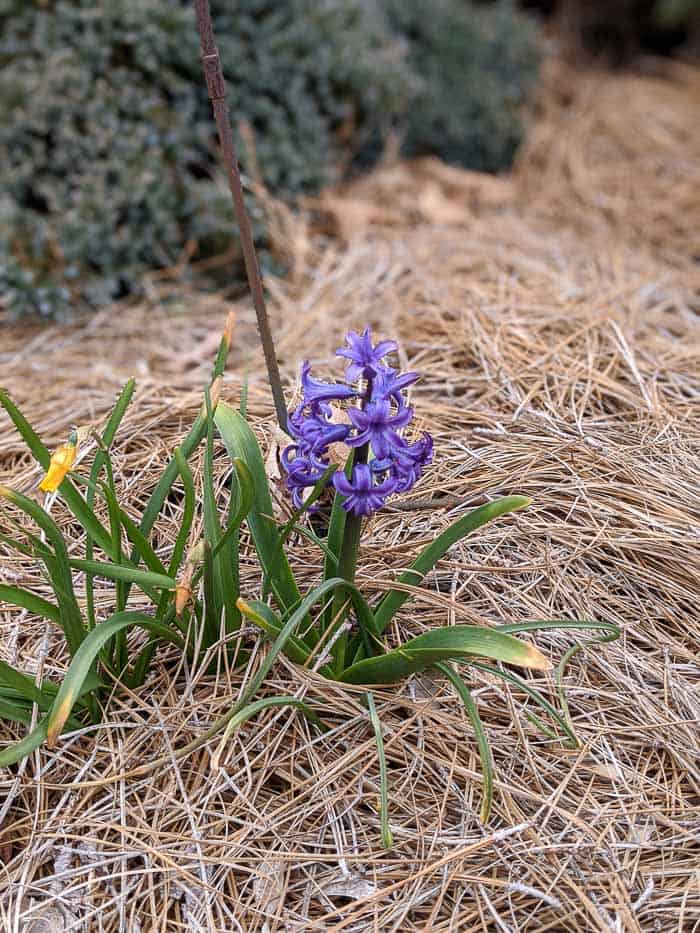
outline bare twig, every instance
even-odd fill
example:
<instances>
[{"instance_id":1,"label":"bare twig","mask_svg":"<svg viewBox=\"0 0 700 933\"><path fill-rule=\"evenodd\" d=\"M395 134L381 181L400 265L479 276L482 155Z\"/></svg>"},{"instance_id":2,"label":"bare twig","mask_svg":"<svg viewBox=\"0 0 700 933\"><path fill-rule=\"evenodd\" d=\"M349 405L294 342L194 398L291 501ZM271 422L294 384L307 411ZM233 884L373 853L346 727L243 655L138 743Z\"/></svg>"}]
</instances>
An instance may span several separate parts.
<instances>
[{"instance_id":1,"label":"bare twig","mask_svg":"<svg viewBox=\"0 0 700 933\"><path fill-rule=\"evenodd\" d=\"M235 214L239 229L246 271L256 313L258 326L278 423L283 430L287 431L287 409L265 301L263 285L248 214L245 206L239 168L226 101L226 89L218 49L215 42L209 0L194 0L201 45L202 64L216 123Z\"/></svg>"}]
</instances>

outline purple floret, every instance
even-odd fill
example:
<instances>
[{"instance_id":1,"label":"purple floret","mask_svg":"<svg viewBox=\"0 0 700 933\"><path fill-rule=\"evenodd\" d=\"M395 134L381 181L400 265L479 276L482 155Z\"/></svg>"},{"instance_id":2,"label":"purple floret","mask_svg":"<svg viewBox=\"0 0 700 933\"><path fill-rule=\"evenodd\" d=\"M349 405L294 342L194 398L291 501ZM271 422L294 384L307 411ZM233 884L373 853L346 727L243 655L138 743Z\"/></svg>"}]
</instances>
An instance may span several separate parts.
<instances>
[{"instance_id":1,"label":"purple floret","mask_svg":"<svg viewBox=\"0 0 700 933\"><path fill-rule=\"evenodd\" d=\"M359 393L351 386L340 383L326 383L312 378L310 374L310 364L307 360L303 362L302 367L301 379L303 394L303 405L310 405L317 402L346 399L354 397Z\"/></svg>"},{"instance_id":2,"label":"purple floret","mask_svg":"<svg viewBox=\"0 0 700 933\"><path fill-rule=\"evenodd\" d=\"M382 341L373 347L370 328L368 326L361 335L353 331L348 332L346 336L347 347L339 348L335 354L351 361L346 370L346 382L355 382L361 377L369 380L387 369L380 361L387 355L397 349L397 342L390 340Z\"/></svg>"},{"instance_id":3,"label":"purple floret","mask_svg":"<svg viewBox=\"0 0 700 933\"><path fill-rule=\"evenodd\" d=\"M391 404L387 399L368 402L364 409L350 408L348 414L357 433L346 442L352 447L360 447L368 443L376 456L381 459L389 456L393 447L401 443L401 439L397 432L411 421L412 415L412 408L401 406L396 413L392 413Z\"/></svg>"},{"instance_id":4,"label":"purple floret","mask_svg":"<svg viewBox=\"0 0 700 933\"><path fill-rule=\"evenodd\" d=\"M345 497L342 505L345 510L359 516L368 516L382 507L389 495L396 490L396 481L390 477L380 483L375 483L375 479L368 464L358 464L353 469L350 481L343 471L336 472L333 477L333 483L337 491Z\"/></svg>"}]
</instances>

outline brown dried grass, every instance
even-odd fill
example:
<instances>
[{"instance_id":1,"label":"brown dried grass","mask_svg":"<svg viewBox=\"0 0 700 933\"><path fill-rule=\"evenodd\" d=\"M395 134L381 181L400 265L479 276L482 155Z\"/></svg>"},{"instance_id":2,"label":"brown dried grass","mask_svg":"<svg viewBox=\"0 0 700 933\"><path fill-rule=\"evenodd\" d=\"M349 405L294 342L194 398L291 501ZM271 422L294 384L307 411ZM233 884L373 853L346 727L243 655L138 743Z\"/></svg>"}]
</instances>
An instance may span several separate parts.
<instances>
[{"instance_id":1,"label":"brown dried grass","mask_svg":"<svg viewBox=\"0 0 700 933\"><path fill-rule=\"evenodd\" d=\"M391 635L452 621L491 622L541 617L598 618L623 626L619 642L578 655L566 675L570 710L584 746L575 752L537 734L526 718L527 698L484 675L472 677L497 764L497 795L489 826L476 821L481 781L473 735L458 701L441 681L423 677L379 696L389 767L393 851L381 849L377 809L378 771L370 726L356 695L280 662L266 689L307 694L334 729L320 738L290 711L270 712L240 729L215 774L210 764L215 742L180 761L173 754L234 702L265 646L259 641L246 671L184 671L168 653L146 690L113 699L104 723L2 775L0 897L5 928L65 930L692 930L700 921L700 865L698 447L700 441L697 309L698 271L690 241L698 228L697 72L687 69L664 78L589 76L557 71L514 179L484 179L430 162L391 166L310 206L314 226L295 221L290 280L270 283L282 365L290 379L302 354L324 366L347 326L371 323L385 334L398 334L406 361L426 374L413 395L419 421L437 436L436 465L414 497L448 493L470 503L506 491L533 495L533 507L451 551ZM154 281L151 301L109 309L81 324L55 329L3 326L2 379L52 444L63 439L70 423L100 422L127 375L140 383L117 446L119 485L132 505L144 499L195 411L229 301L222 296L169 299L167 281ZM377 593L450 516L442 510L405 509L376 517L364 540L361 581L369 593ZM251 406L263 438L273 435L251 307L239 301L237 345L223 396L236 400L245 371L252 377ZM32 617L2 610L3 657L58 675L66 662L55 639ZM0 480L31 489L39 473L5 420L0 433ZM3 555L1 577L41 587L35 567ZM317 578L315 553L298 542L294 564L309 585ZM141 778L120 775L165 753L173 765ZM536 639L556 659L572 639L551 632ZM179 515L173 510L158 533L161 545L173 538ZM254 586L254 563L246 559L243 584Z\"/></svg>"}]
</instances>

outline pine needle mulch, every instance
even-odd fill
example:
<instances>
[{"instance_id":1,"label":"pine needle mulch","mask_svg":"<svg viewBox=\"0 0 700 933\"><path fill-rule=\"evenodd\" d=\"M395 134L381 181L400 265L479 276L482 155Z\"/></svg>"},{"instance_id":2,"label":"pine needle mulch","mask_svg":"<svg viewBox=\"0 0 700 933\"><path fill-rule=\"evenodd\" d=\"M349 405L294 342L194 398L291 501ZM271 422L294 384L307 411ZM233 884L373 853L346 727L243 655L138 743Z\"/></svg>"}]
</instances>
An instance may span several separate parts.
<instances>
[{"instance_id":1,"label":"pine needle mulch","mask_svg":"<svg viewBox=\"0 0 700 933\"><path fill-rule=\"evenodd\" d=\"M233 736L217 771L211 765L214 743L183 759L175 753L233 703L266 647L246 631L253 652L246 670L190 671L169 651L144 691L114 697L104 723L0 775L0 927L9 930L191 931L334 930L692 930L700 921L699 473L700 389L698 326L700 196L699 73L685 66L657 76L583 76L554 65L545 84L540 114L512 179L488 179L434 163L388 164L367 178L310 204L305 222L277 210L276 221L292 269L288 280L269 283L280 354L290 385L302 356L324 368L347 327L370 323L385 336L398 335L406 362L426 374L412 396L419 420L438 440L435 466L412 497L456 496L452 510L403 507L373 519L363 546L361 581L369 594L380 592L425 541L462 508L499 493L528 493L534 506L454 548L389 634L392 639L437 624L573 617L609 620L624 630L618 643L588 648L572 660L565 678L570 713L583 745L574 751L535 729L527 696L484 674L471 679L494 752L497 777L494 813L487 827L477 821L481 783L474 736L459 701L441 680L425 676L377 695L388 757L393 850L382 851L378 811L378 768L370 725L359 698L285 662L278 664L266 690L307 695L333 729L320 737L290 709L264 713ZM117 442L118 484L135 510L196 411L226 310L237 312L236 346L223 396L236 401L245 374L251 378L251 410L268 447L274 434L249 303L176 293L166 280L153 280L144 303L108 309L85 322L60 329L2 325L2 381L52 444L62 442L72 423L99 423L125 378L135 374L140 385ZM3 609L1 656L58 678L65 663L54 634L32 616ZM0 480L30 490L40 476L5 419L0 424ZM36 568L3 552L0 579L42 588ZM295 543L295 566L304 582L314 583L318 558L309 544ZM555 661L572 642L570 635L533 635ZM144 777L128 777L131 768L166 754L171 763ZM158 531L159 547L173 541L178 515L175 504ZM254 587L254 563L244 559L243 587ZM532 683L554 696L554 682L540 674Z\"/></svg>"}]
</instances>

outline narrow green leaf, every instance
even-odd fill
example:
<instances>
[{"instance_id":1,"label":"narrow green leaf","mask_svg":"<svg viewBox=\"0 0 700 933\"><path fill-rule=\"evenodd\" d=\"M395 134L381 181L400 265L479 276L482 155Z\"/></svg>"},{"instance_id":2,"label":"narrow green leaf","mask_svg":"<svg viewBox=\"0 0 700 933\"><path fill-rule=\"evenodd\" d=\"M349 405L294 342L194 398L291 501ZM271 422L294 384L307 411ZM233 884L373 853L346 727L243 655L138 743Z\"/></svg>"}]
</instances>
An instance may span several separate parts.
<instances>
[{"instance_id":1,"label":"narrow green leaf","mask_svg":"<svg viewBox=\"0 0 700 933\"><path fill-rule=\"evenodd\" d=\"M531 500L522 496L509 496L484 505L461 517L451 525L422 551L407 571L402 574L398 582L402 585L417 586L441 557L458 541L497 517L527 506ZM379 630L383 632L399 608L412 597L410 593L396 589L391 589L384 595L375 611L375 616Z\"/></svg>"},{"instance_id":2,"label":"narrow green leaf","mask_svg":"<svg viewBox=\"0 0 700 933\"><path fill-rule=\"evenodd\" d=\"M148 540L134 520L120 507L119 513L120 521L131 544L138 548L140 557L146 566L151 572L162 575L170 575Z\"/></svg>"},{"instance_id":3,"label":"narrow green leaf","mask_svg":"<svg viewBox=\"0 0 700 933\"><path fill-rule=\"evenodd\" d=\"M233 463L237 480L237 488L236 507L229 521L229 526L223 537L216 545L214 549L215 555L224 546L231 531L239 528L249 513L254 501L255 491L252 475L244 461L238 458L234 458Z\"/></svg>"},{"instance_id":4,"label":"narrow green leaf","mask_svg":"<svg viewBox=\"0 0 700 933\"><path fill-rule=\"evenodd\" d=\"M203 475L203 502L204 536L207 547L207 553L205 557L205 580L207 629L214 632L213 640L209 640L207 647L217 641L219 625L224 607L224 590L233 591L233 585L229 574L225 585L223 576L227 568L222 561L220 555L213 557L212 550L223 534L219 519L215 495L213 477L213 427L211 401L208 390L205 390L205 400L207 411L207 422L205 455ZM231 619L227 618L227 630ZM232 602L238 597L236 593Z\"/></svg>"},{"instance_id":5,"label":"narrow green leaf","mask_svg":"<svg viewBox=\"0 0 700 933\"><path fill-rule=\"evenodd\" d=\"M31 677L17 670L4 661L0 659L0 684L4 687L9 687L31 703L36 703L40 710L45 711L52 701L52 697L48 695L36 685Z\"/></svg>"},{"instance_id":6,"label":"narrow green leaf","mask_svg":"<svg viewBox=\"0 0 700 933\"><path fill-rule=\"evenodd\" d=\"M136 584L141 588L157 588L169 590L174 590L177 582L169 576L149 571L144 571L125 565L120 565L97 561L90 561L74 558L69 561L70 566L86 573L101 576L113 580Z\"/></svg>"},{"instance_id":7,"label":"narrow green leaf","mask_svg":"<svg viewBox=\"0 0 700 933\"><path fill-rule=\"evenodd\" d=\"M249 512L253 502L254 492L252 477L248 469L241 460L235 459L234 466L238 482L236 500L232 497L230 505L230 512L233 512L233 517L229 518L228 526L216 544L211 550L212 558L218 556L226 546L231 545L229 556L232 562L236 589L238 593L238 561L237 534L241 524ZM194 591L204 571L204 565L201 565L195 572L192 578L191 587Z\"/></svg>"},{"instance_id":8,"label":"narrow green leaf","mask_svg":"<svg viewBox=\"0 0 700 933\"><path fill-rule=\"evenodd\" d=\"M114 440L115 436L134 393L135 383L134 379L129 379L123 388L111 412L101 436L102 449L98 449L94 458L85 499L88 506L92 509L100 472L108 461L108 452ZM87 612L89 623L87 628L94 628L96 617L94 602L94 590L92 578L88 577L86 583L86 596ZM92 538L88 535L85 557L88 561L94 558L94 543ZM111 471L111 461L109 465Z\"/></svg>"},{"instance_id":9,"label":"narrow green leaf","mask_svg":"<svg viewBox=\"0 0 700 933\"><path fill-rule=\"evenodd\" d=\"M177 476L181 471L176 455L173 455L151 495L144 511L140 526L143 533L148 535ZM196 418L190 430L179 448L181 458L187 461L206 435L206 417L201 411ZM220 343L212 374L212 385L224 372L232 338L232 320L229 316ZM132 555L133 560L137 559Z\"/></svg>"},{"instance_id":10,"label":"narrow green leaf","mask_svg":"<svg viewBox=\"0 0 700 933\"><path fill-rule=\"evenodd\" d=\"M107 484L103 484L103 490L108 503L109 522L112 545L111 555L115 566L124 564L121 539L122 529L120 514L120 509L117 499L110 454L105 448L105 463L108 480ZM115 637L114 641L105 646L103 650L104 662L117 671L122 671L126 666L128 661L125 631L120 631ZM117 612L124 612L126 603L125 581L119 577L116 581L115 596L115 608ZM94 579L92 575L88 573L87 578L92 584Z\"/></svg>"},{"instance_id":11,"label":"narrow green leaf","mask_svg":"<svg viewBox=\"0 0 700 933\"><path fill-rule=\"evenodd\" d=\"M277 637L283 628L283 621L275 611L265 603L257 600L253 600L245 603L244 613L251 621L273 639ZM288 637L283 651L295 664L305 665L309 656L309 648L303 641L292 634Z\"/></svg>"},{"instance_id":12,"label":"narrow green leaf","mask_svg":"<svg viewBox=\"0 0 700 933\"><path fill-rule=\"evenodd\" d=\"M22 760L38 748L46 740L48 717L44 717L30 733L18 742L4 748L0 753L0 767L5 767ZM29 724L31 718L24 723Z\"/></svg>"},{"instance_id":13,"label":"narrow green leaf","mask_svg":"<svg viewBox=\"0 0 700 933\"><path fill-rule=\"evenodd\" d=\"M298 524L293 526L291 530L315 544L326 557L335 558L327 544L316 534L308 528Z\"/></svg>"},{"instance_id":14,"label":"narrow green leaf","mask_svg":"<svg viewBox=\"0 0 700 933\"><path fill-rule=\"evenodd\" d=\"M523 679L510 672L481 662L471 661L470 666L498 677L522 690L543 709L547 712L568 737L567 745L576 749L580 744L572 727L553 705L546 699L542 693L534 688ZM536 717L529 714L539 729L551 737L556 735L550 730Z\"/></svg>"},{"instance_id":15,"label":"narrow green leaf","mask_svg":"<svg viewBox=\"0 0 700 933\"><path fill-rule=\"evenodd\" d=\"M370 718L373 727L377 749L380 773L380 817L382 841L386 850L393 848L393 837L388 818L388 777L381 722L378 715L372 694L368 693L366 697Z\"/></svg>"},{"instance_id":16,"label":"narrow green leaf","mask_svg":"<svg viewBox=\"0 0 700 933\"><path fill-rule=\"evenodd\" d=\"M563 713L561 717L555 713L556 719L569 736L575 747L579 745L570 713L563 684L564 673L568 664L574 656L588 645L604 644L616 640L620 635L620 628L612 623L586 620L537 620L537 621L517 623L498 626L500 631L515 632L547 630L553 629L558 630L601 630L604 634L598 637L589 639L568 649L557 666L555 674L561 708ZM538 723L541 729L542 724Z\"/></svg>"},{"instance_id":17,"label":"narrow green leaf","mask_svg":"<svg viewBox=\"0 0 700 933\"><path fill-rule=\"evenodd\" d=\"M60 614L58 606L28 591L12 585L0 584L0 600L24 609L60 625Z\"/></svg>"},{"instance_id":18,"label":"narrow green leaf","mask_svg":"<svg viewBox=\"0 0 700 933\"><path fill-rule=\"evenodd\" d=\"M333 501L326 540L329 551L324 562L323 579L329 579L338 575L338 563L341 552L346 523L347 513L342 506L343 497L336 492L333 497ZM321 622L321 629L324 633L332 621L332 604L324 611ZM346 477L351 478L354 461L354 451L351 451L345 463L344 470Z\"/></svg>"},{"instance_id":19,"label":"narrow green leaf","mask_svg":"<svg viewBox=\"0 0 700 933\"><path fill-rule=\"evenodd\" d=\"M85 629L80 611L74 592L67 549L61 531L51 517L38 503L16 491L0 485L0 498L5 498L34 520L44 533L53 550L52 557L43 545L39 554L44 562L57 598L59 613L59 623L64 631L71 655L75 652L85 634Z\"/></svg>"},{"instance_id":20,"label":"narrow green leaf","mask_svg":"<svg viewBox=\"0 0 700 933\"><path fill-rule=\"evenodd\" d=\"M100 523L77 489L67 476L60 485L59 490L64 501L81 526L106 553L110 553L110 537L108 532ZM51 457L50 452L6 392L0 390L0 404L5 408L13 423L34 456L44 470L48 468Z\"/></svg>"},{"instance_id":21,"label":"narrow green leaf","mask_svg":"<svg viewBox=\"0 0 700 933\"><path fill-rule=\"evenodd\" d=\"M218 606L215 591L214 564L208 542L204 541L203 564L204 614L204 638L203 643L205 648L209 648L219 640L219 631L220 615L217 614Z\"/></svg>"},{"instance_id":22,"label":"narrow green leaf","mask_svg":"<svg viewBox=\"0 0 700 933\"><path fill-rule=\"evenodd\" d=\"M235 312L229 312L225 324L219 344L212 372L212 383L224 373L228 356L230 350L235 322Z\"/></svg>"},{"instance_id":23,"label":"narrow green leaf","mask_svg":"<svg viewBox=\"0 0 700 933\"><path fill-rule=\"evenodd\" d=\"M0 404L7 412L15 427L35 458L45 471L49 466L51 454L20 410L14 403L5 390L0 390Z\"/></svg>"},{"instance_id":24,"label":"narrow green leaf","mask_svg":"<svg viewBox=\"0 0 700 933\"><path fill-rule=\"evenodd\" d=\"M327 727L309 705L295 697L281 695L261 699L251 703L234 716L231 721L232 731L244 722L251 718L259 712L272 707L285 706L291 706L302 710L306 718L322 731L327 731Z\"/></svg>"},{"instance_id":25,"label":"narrow green leaf","mask_svg":"<svg viewBox=\"0 0 700 933\"><path fill-rule=\"evenodd\" d=\"M189 536L194 516L196 504L196 497L194 480L192 472L186 459L178 446L173 453L178 472L183 484L184 496L183 512L168 570L168 577L177 578ZM156 615L161 618L165 612L169 599L167 591L162 592Z\"/></svg>"},{"instance_id":26,"label":"narrow green leaf","mask_svg":"<svg viewBox=\"0 0 700 933\"><path fill-rule=\"evenodd\" d=\"M32 706L16 702L11 698L9 698L4 695L0 695L0 720L15 722L25 725L30 725L32 718ZM2 752L0 752L0 760L2 757Z\"/></svg>"},{"instance_id":27,"label":"narrow green leaf","mask_svg":"<svg viewBox=\"0 0 700 933\"><path fill-rule=\"evenodd\" d=\"M358 636L367 647L370 653L373 646L383 647L376 631L376 624L369 606L359 590L355 585L339 578L332 578L311 592L310 596L316 595L311 605L316 602L326 593L332 592L344 594L348 602L353 606L360 629ZM269 635L277 635L284 626L284 620L265 603L255 600L249 603L239 600L243 613ZM290 636L284 651L294 663L305 664L313 649L302 637ZM325 676L334 678L333 671L328 664L319 670ZM334 625L343 624L341 618Z\"/></svg>"},{"instance_id":28,"label":"narrow green leaf","mask_svg":"<svg viewBox=\"0 0 700 933\"><path fill-rule=\"evenodd\" d=\"M169 567L169 576L175 577L183 556L189 535L194 515L196 504L196 496L194 480L192 472L182 450L178 447L175 451L175 461L183 486L185 497L183 508L183 514L178 531L176 542Z\"/></svg>"},{"instance_id":29,"label":"narrow green leaf","mask_svg":"<svg viewBox=\"0 0 700 933\"><path fill-rule=\"evenodd\" d=\"M229 721L216 752L212 759L212 766L214 770L218 769L221 756L225 745L237 728L260 712L271 708L288 706L300 709L304 716L321 731L328 731L327 727L308 704L292 695L279 695L261 699L250 703L237 712Z\"/></svg>"},{"instance_id":30,"label":"narrow green leaf","mask_svg":"<svg viewBox=\"0 0 700 933\"><path fill-rule=\"evenodd\" d=\"M616 640L620 634L620 628L612 623L588 620L538 620L516 623L500 624L494 627L498 631L514 634L525 632L551 630L600 630L608 634L594 641L601 644Z\"/></svg>"},{"instance_id":31,"label":"narrow green leaf","mask_svg":"<svg viewBox=\"0 0 700 933\"><path fill-rule=\"evenodd\" d=\"M103 646L119 632L129 627L140 627L159 638L173 643L179 647L184 648L183 640L169 628L158 623L150 617L138 612L121 612L100 623L86 636L72 660L49 713L47 727L47 741L50 748L54 745L64 726L81 691L85 678L89 676L94 662Z\"/></svg>"},{"instance_id":32,"label":"narrow green leaf","mask_svg":"<svg viewBox=\"0 0 700 933\"><path fill-rule=\"evenodd\" d=\"M35 557L35 552L29 545L23 542L20 542L13 538L3 533L0 533L0 541L19 553L31 558ZM25 533L24 528L21 533Z\"/></svg>"},{"instance_id":33,"label":"narrow green leaf","mask_svg":"<svg viewBox=\"0 0 700 933\"><path fill-rule=\"evenodd\" d=\"M347 668L338 678L342 682L358 684L381 684L394 683L440 661L455 660L476 657L489 658L532 669L547 670L551 668L551 664L538 649L509 635L479 626L458 625L434 629L408 641L398 648L377 657L363 659Z\"/></svg>"},{"instance_id":34,"label":"narrow green leaf","mask_svg":"<svg viewBox=\"0 0 700 933\"><path fill-rule=\"evenodd\" d=\"M493 760L489 742L475 701L470 690L460 675L448 663L439 663L435 665L452 683L461 698L474 730L478 748L483 776L483 795L480 816L481 823L486 823L489 819L492 805L494 785L494 771Z\"/></svg>"},{"instance_id":35,"label":"narrow green leaf","mask_svg":"<svg viewBox=\"0 0 700 933\"><path fill-rule=\"evenodd\" d=\"M301 601L298 607L285 622L260 668L250 683L243 698L239 703L243 705L250 701L260 687L280 652L284 650L287 642L296 629L307 619L308 614L314 605L339 586L347 587L347 582L337 578L333 578L322 583L305 596ZM240 609L243 614L248 616L249 606L243 599L239 598L238 603Z\"/></svg>"},{"instance_id":36,"label":"narrow green leaf","mask_svg":"<svg viewBox=\"0 0 700 933\"><path fill-rule=\"evenodd\" d=\"M212 551L215 560L220 560L222 564L222 578L224 586L224 602L226 613L227 632L239 631L241 621L241 615L236 603L239 594L240 522L236 521L240 505L241 493L238 486L238 473L234 470L230 478L230 495L227 522L219 541L216 542ZM229 542L223 547L218 547L225 538Z\"/></svg>"},{"instance_id":37,"label":"narrow green leaf","mask_svg":"<svg viewBox=\"0 0 700 933\"><path fill-rule=\"evenodd\" d=\"M125 682L133 689L141 686L144 682L157 646L158 639L155 635L146 643L138 654L132 668L131 674L124 675ZM163 617L157 617L158 623L168 628L177 624L174 604L170 603ZM181 629L183 637L187 637L187 625Z\"/></svg>"},{"instance_id":38,"label":"narrow green leaf","mask_svg":"<svg viewBox=\"0 0 700 933\"><path fill-rule=\"evenodd\" d=\"M169 462L148 501L140 523L141 530L146 536L150 532L169 492L179 472L177 460L174 455ZM182 457L187 461L206 435L206 419L200 414L196 419L190 431L178 449ZM132 560L137 561L137 556L132 552Z\"/></svg>"},{"instance_id":39,"label":"narrow green leaf","mask_svg":"<svg viewBox=\"0 0 700 933\"><path fill-rule=\"evenodd\" d=\"M269 578L275 596L281 608L286 611L299 603L300 593L287 560L284 554L275 562L277 538L277 530L272 519L273 507L263 460L257 440L249 425L240 414L224 402L220 402L213 418L231 458L241 459L246 465L253 479L255 495L247 520L263 571Z\"/></svg>"}]
</instances>

